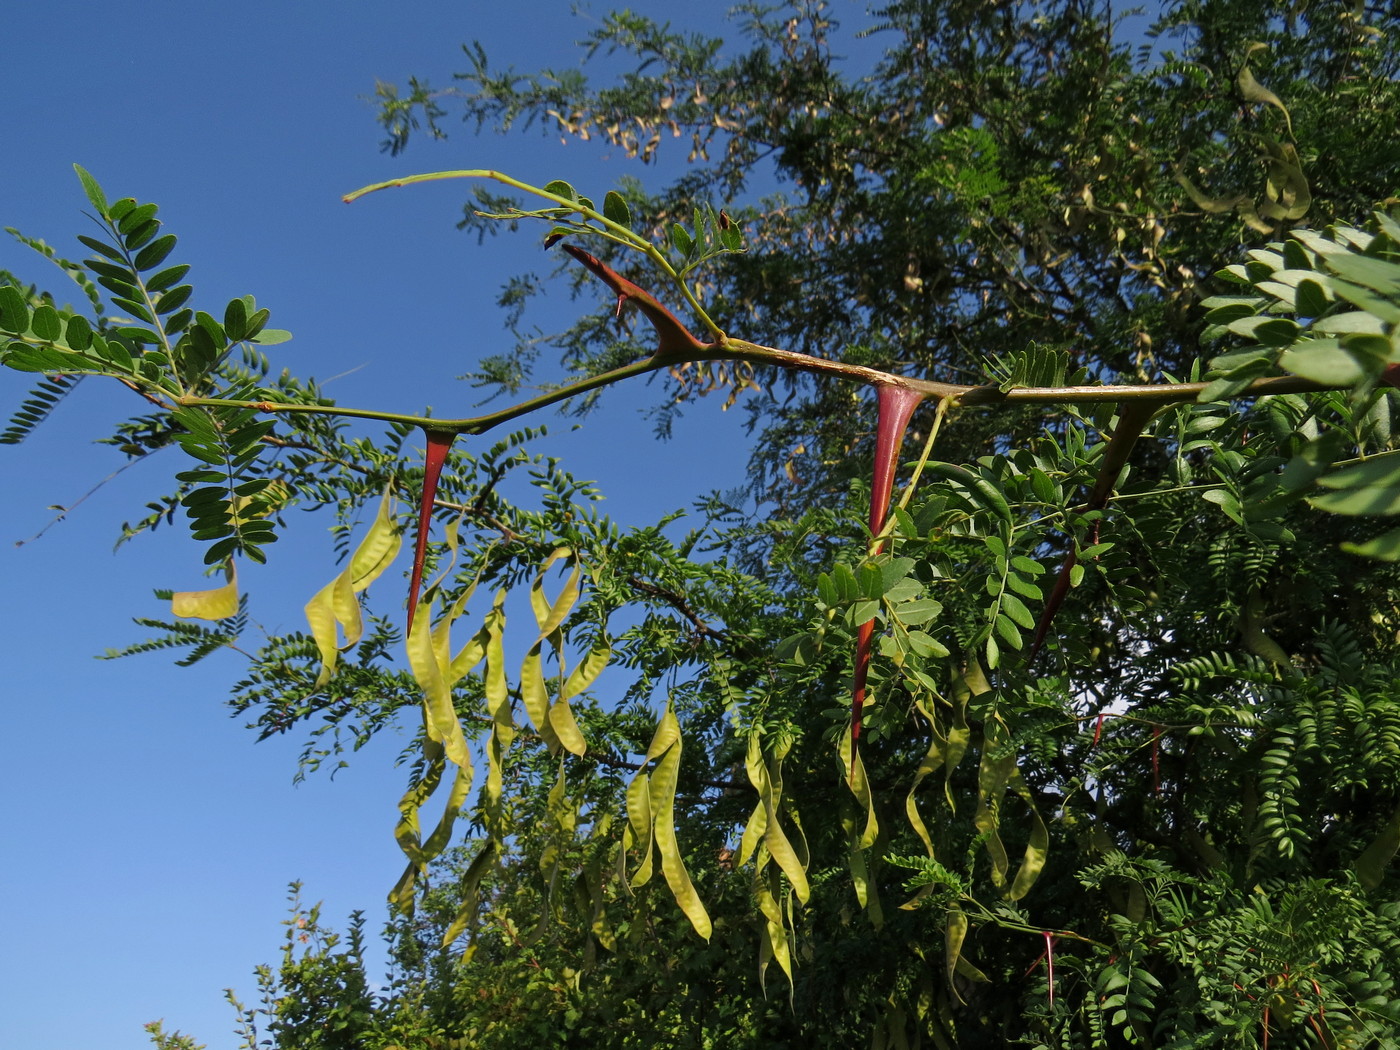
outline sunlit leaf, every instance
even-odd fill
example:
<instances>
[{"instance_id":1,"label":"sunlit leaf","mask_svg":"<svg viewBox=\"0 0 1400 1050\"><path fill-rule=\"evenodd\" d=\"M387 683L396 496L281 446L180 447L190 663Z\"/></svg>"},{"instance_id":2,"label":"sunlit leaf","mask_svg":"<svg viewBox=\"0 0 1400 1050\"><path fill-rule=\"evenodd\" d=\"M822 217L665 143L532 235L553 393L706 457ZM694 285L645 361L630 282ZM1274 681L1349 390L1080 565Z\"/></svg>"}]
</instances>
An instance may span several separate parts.
<instances>
[{"instance_id":1,"label":"sunlit leaf","mask_svg":"<svg viewBox=\"0 0 1400 1050\"><path fill-rule=\"evenodd\" d=\"M175 617L209 620L220 620L236 615L239 609L239 599L235 566L231 561L226 568L227 583L209 590L175 592L171 598L171 611Z\"/></svg>"}]
</instances>

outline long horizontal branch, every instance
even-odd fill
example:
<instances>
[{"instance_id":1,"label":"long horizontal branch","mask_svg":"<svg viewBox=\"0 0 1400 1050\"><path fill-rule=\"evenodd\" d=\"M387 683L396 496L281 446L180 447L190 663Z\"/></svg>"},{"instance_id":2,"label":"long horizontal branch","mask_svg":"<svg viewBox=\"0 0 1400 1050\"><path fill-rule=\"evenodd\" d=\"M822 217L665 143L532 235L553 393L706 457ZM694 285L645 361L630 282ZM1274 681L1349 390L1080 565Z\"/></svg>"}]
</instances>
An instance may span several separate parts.
<instances>
[{"instance_id":1,"label":"long horizontal branch","mask_svg":"<svg viewBox=\"0 0 1400 1050\"><path fill-rule=\"evenodd\" d=\"M568 384L497 411L473 417L443 418L328 405L181 396L177 401L183 406L254 408L267 413L299 413L322 414L412 425L445 433L479 435L535 411L623 380L694 360L737 360L854 381L867 385L903 387L934 398L950 398L963 406L990 406L1004 404L1068 405L1135 401L1166 405L1195 400L1207 386L1205 382L1132 385L1088 385L1049 387L1021 387L1004 390L994 385L963 385L911 378L876 369L728 338L707 352L684 355L659 354ZM1339 388L1293 375L1258 379L1233 396L1237 398L1326 391Z\"/></svg>"}]
</instances>

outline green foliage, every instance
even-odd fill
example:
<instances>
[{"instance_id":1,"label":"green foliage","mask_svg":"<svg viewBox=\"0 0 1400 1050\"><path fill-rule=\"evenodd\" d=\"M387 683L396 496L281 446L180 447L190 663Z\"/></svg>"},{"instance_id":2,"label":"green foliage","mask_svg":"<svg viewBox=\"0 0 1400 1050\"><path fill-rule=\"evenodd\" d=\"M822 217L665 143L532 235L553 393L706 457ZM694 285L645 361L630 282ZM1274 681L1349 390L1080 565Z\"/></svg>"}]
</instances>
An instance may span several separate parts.
<instances>
[{"instance_id":1,"label":"green foliage","mask_svg":"<svg viewBox=\"0 0 1400 1050\"><path fill-rule=\"evenodd\" d=\"M159 1050L205 1050L205 1045L196 1043L193 1038L176 1031L168 1033L164 1031L162 1020L146 1024L145 1028L151 1038L152 1044Z\"/></svg>"},{"instance_id":2,"label":"green foliage","mask_svg":"<svg viewBox=\"0 0 1400 1050\"><path fill-rule=\"evenodd\" d=\"M188 308L194 287L183 282L189 265L163 266L178 243L173 234L163 233L157 206L126 197L109 204L94 176L77 166L78 175L104 236L78 238L94 254L80 265L60 259L41 242L20 238L55 261L89 291L100 285L118 314L112 318L98 308L92 320L45 297L26 296L16 284L0 284L0 363L16 370L46 374L2 437L15 444L47 416L76 376L101 375L117 378L169 413L159 444L176 442L199 466L175 475L194 538L208 542L206 564L219 564L235 553L262 562L262 548L275 539L274 526L264 518L274 507L264 494L272 482L261 474L260 461L275 423L242 406L184 406L181 399L195 396L243 401L257 399L268 368L252 344L280 342L287 334L265 328L270 315L249 296L233 300L223 309L223 324L208 313ZM135 455L153 450L152 445L128 446ZM244 345L241 361L231 355L239 343Z\"/></svg>"}]
</instances>

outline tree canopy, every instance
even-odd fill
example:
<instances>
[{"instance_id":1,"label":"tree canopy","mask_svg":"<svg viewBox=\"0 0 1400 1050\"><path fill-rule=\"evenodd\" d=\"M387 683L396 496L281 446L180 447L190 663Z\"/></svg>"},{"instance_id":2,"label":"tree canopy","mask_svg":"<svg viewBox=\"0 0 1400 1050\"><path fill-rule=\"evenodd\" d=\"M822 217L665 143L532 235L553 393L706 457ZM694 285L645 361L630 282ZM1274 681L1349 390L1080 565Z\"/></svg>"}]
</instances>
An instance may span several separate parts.
<instances>
[{"instance_id":1,"label":"tree canopy","mask_svg":"<svg viewBox=\"0 0 1400 1050\"><path fill-rule=\"evenodd\" d=\"M270 316L249 297L202 308L153 205L108 195L78 169L105 235L80 239L93 256L64 266L86 293L79 309L15 278L0 286L1 363L45 376L4 436L19 442L84 374L110 378L143 400L112 437L134 458L177 443L191 458L132 535L184 517L227 585L178 595L137 652L174 649L191 662L236 642L252 654L230 701L262 735L300 734L307 768L411 717L418 726L397 836L409 862L391 897L392 983L372 991L358 917L343 941L297 904L280 966L263 971L247 1037L285 1047L697 1046L1394 1046L1400 1029L1400 912L1391 862L1400 842L1400 529L1400 462L1390 433L1400 350L1396 14L1387 5L1166 3L1143 38L1130 42L1107 4L907 1L846 27L820 2L740 9L737 47L619 11L583 44L603 72L497 70L478 46L452 88L378 89L389 149L448 133L450 120L606 141L648 167L616 187L531 186L491 170L432 174L479 182L462 224L473 231L536 230L577 289L608 307L545 341L526 326L532 298L558 286L531 274L507 279L502 296L517 343L479 362L474 379L522 401L474 418L339 407L312 382L280 369ZM552 404L588 412L614 383L649 371L668 376L656 423L716 392L749 411L756 435L749 493L702 499L690 517L633 526L603 516L593 487L530 451L533 430L483 437ZM326 509L345 558L306 607L308 630L255 639L235 565L269 557L291 507ZM405 591L389 578L416 516ZM506 479L523 474L535 497L506 498Z\"/></svg>"}]
</instances>

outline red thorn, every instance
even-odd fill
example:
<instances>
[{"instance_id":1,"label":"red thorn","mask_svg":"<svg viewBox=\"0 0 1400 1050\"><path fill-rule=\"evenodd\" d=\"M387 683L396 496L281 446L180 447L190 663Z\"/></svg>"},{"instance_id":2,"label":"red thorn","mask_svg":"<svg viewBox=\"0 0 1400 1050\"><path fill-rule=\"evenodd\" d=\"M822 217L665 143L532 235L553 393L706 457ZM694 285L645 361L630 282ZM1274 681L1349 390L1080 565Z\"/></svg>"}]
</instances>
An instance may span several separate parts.
<instances>
[{"instance_id":1,"label":"red thorn","mask_svg":"<svg viewBox=\"0 0 1400 1050\"><path fill-rule=\"evenodd\" d=\"M1077 562L1077 551L1072 547L1067 552L1054 586L1044 605L1026 661L1028 667L1033 664L1043 646L1055 615L1063 603L1070 588L1073 570Z\"/></svg>"},{"instance_id":2,"label":"red thorn","mask_svg":"<svg viewBox=\"0 0 1400 1050\"><path fill-rule=\"evenodd\" d=\"M878 407L877 428L869 521L871 536L877 536L884 527L893 490L898 455L904 434L914 411L925 395L917 391L898 386L882 385L877 389ZM860 626L857 639L852 700L852 761L854 765L859 739L873 632L875 622L873 618ZM884 545L881 541L872 546L872 553L878 554Z\"/></svg>"},{"instance_id":3,"label":"red thorn","mask_svg":"<svg viewBox=\"0 0 1400 1050\"><path fill-rule=\"evenodd\" d=\"M1119 476L1135 443L1156 410L1152 403L1129 402L1120 406L1118 426L1105 448L1099 473L1081 513L1104 509L1107 505ZM1070 589L1070 577L1078 555L1073 543L1067 553L1055 585L1043 608L1032 644L1026 656L1026 666L1030 667L1035 661L1043 645L1054 617ZM1099 543L1099 523L1097 519L1093 526L1092 539L1094 544Z\"/></svg>"},{"instance_id":4,"label":"red thorn","mask_svg":"<svg viewBox=\"0 0 1400 1050\"><path fill-rule=\"evenodd\" d=\"M617 295L619 315L625 301L633 301L651 323L658 336L658 353L690 357L713 350L712 346L699 340L664 306L648 292L624 278L594 256L574 245L564 244L561 249L575 258L606 284Z\"/></svg>"},{"instance_id":5,"label":"red thorn","mask_svg":"<svg viewBox=\"0 0 1400 1050\"><path fill-rule=\"evenodd\" d=\"M441 472L456 433L424 428L426 443L423 481L414 557L411 574L407 624L407 632L411 634L420 592L431 513Z\"/></svg>"}]
</instances>

